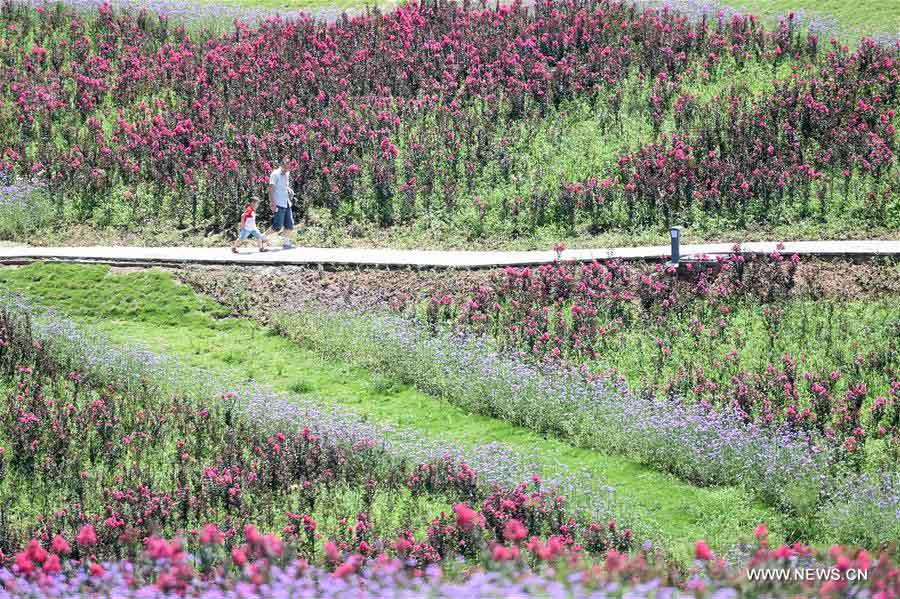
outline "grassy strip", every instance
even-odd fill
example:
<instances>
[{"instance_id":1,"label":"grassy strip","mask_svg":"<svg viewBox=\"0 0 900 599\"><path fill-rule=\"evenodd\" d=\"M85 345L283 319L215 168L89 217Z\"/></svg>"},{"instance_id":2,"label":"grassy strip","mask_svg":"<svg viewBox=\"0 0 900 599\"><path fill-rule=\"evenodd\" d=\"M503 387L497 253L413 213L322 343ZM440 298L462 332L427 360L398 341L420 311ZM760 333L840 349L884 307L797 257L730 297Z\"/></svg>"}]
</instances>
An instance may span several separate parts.
<instances>
[{"instance_id":1,"label":"grassy strip","mask_svg":"<svg viewBox=\"0 0 900 599\"><path fill-rule=\"evenodd\" d=\"M746 1L737 0L727 3L732 7L750 12L774 20L791 12L803 12L804 22L823 24L829 29L833 27L849 42L856 42L864 36L887 34L900 35L900 4L891 0L862 0L854 2L843 0L752 0Z\"/></svg>"},{"instance_id":2,"label":"grassy strip","mask_svg":"<svg viewBox=\"0 0 900 599\"><path fill-rule=\"evenodd\" d=\"M496 440L541 458L549 475L563 467L570 472L584 470L594 477L602 477L616 489L616 502L630 513L638 514L644 527L655 532L679 557L688 557L692 540L703 537L719 548L736 542L759 521L768 521L776 536L781 529L779 516L753 500L747 492L736 488L698 488L625 459L575 447L541 436L499 420L471 414L411 388L335 360L329 360L250 321L228 317L225 309L181 286L161 270L116 275L104 267L38 264L27 267L0 271L0 284L42 298L43 302L66 312L69 317L90 325L117 341L140 340L153 350L176 356L193 366L209 369L236 380L256 380L277 389L322 397L380 421L396 423L432 435L448 435L462 445L477 445Z\"/></svg>"}]
</instances>

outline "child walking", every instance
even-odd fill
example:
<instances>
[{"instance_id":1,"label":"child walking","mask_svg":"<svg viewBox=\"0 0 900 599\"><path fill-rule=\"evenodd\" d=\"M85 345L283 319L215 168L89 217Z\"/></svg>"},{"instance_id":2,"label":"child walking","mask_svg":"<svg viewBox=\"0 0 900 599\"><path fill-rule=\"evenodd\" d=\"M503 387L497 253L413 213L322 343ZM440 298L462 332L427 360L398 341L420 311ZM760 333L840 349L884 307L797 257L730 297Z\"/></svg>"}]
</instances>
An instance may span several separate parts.
<instances>
[{"instance_id":1,"label":"child walking","mask_svg":"<svg viewBox=\"0 0 900 599\"><path fill-rule=\"evenodd\" d=\"M256 220L256 213L259 203L259 199L254 197L246 207L241 217L240 230L239 236L232 246L232 253L239 254L238 247L241 242L249 238L253 238L257 240L259 251L264 252L268 251L266 241L266 239L257 227Z\"/></svg>"}]
</instances>

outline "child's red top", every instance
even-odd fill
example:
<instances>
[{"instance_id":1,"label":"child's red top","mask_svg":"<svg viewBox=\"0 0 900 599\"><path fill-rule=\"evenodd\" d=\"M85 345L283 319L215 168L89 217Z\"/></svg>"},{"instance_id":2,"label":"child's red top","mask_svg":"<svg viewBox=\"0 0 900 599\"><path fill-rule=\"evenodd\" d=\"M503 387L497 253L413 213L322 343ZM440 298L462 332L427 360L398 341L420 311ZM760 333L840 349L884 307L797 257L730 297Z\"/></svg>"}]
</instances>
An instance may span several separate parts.
<instances>
[{"instance_id":1,"label":"child's red top","mask_svg":"<svg viewBox=\"0 0 900 599\"><path fill-rule=\"evenodd\" d=\"M246 228L247 222L248 220L255 221L255 212L254 208L250 205L248 205L245 210L242 216L241 221L241 228Z\"/></svg>"}]
</instances>

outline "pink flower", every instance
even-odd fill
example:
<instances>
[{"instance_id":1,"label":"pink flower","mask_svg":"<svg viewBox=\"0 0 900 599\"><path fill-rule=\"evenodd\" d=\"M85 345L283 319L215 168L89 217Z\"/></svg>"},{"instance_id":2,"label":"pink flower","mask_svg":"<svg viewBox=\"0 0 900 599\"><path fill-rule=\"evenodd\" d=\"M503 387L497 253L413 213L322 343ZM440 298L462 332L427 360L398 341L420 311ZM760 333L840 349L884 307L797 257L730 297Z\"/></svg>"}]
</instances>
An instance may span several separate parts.
<instances>
[{"instance_id":1,"label":"pink flower","mask_svg":"<svg viewBox=\"0 0 900 599\"><path fill-rule=\"evenodd\" d=\"M222 540L222 534L214 524L206 524L204 527L199 540L201 544L206 545L221 544Z\"/></svg>"},{"instance_id":2,"label":"pink flower","mask_svg":"<svg viewBox=\"0 0 900 599\"><path fill-rule=\"evenodd\" d=\"M256 544L261 540L261 536L257 530L253 525L249 524L244 527L244 535L247 541L252 545Z\"/></svg>"},{"instance_id":3,"label":"pink flower","mask_svg":"<svg viewBox=\"0 0 900 599\"><path fill-rule=\"evenodd\" d=\"M283 544L280 538L273 534L267 534L262 537L260 543L264 554L268 557L280 557L283 552Z\"/></svg>"},{"instance_id":4,"label":"pink flower","mask_svg":"<svg viewBox=\"0 0 900 599\"><path fill-rule=\"evenodd\" d=\"M713 558L713 554L706 542L702 540L696 541L695 550L695 555L696 559L703 560L710 560Z\"/></svg>"},{"instance_id":5,"label":"pink flower","mask_svg":"<svg viewBox=\"0 0 900 599\"><path fill-rule=\"evenodd\" d=\"M61 570L61 565L60 560L58 555L54 554L50 554L46 561L43 564L43 569L46 573L51 574L59 573Z\"/></svg>"},{"instance_id":6,"label":"pink flower","mask_svg":"<svg viewBox=\"0 0 900 599\"><path fill-rule=\"evenodd\" d=\"M27 575L34 571L35 565L25 552L18 552L15 557L15 563L20 573Z\"/></svg>"},{"instance_id":7,"label":"pink flower","mask_svg":"<svg viewBox=\"0 0 900 599\"><path fill-rule=\"evenodd\" d=\"M492 560L499 562L508 560L511 556L507 548L502 545L498 544L494 546L492 553Z\"/></svg>"},{"instance_id":8,"label":"pink flower","mask_svg":"<svg viewBox=\"0 0 900 599\"><path fill-rule=\"evenodd\" d=\"M324 551L327 559L331 562L336 562L340 561L340 553L338 549L336 544L332 541L327 541L324 545Z\"/></svg>"},{"instance_id":9,"label":"pink flower","mask_svg":"<svg viewBox=\"0 0 900 599\"><path fill-rule=\"evenodd\" d=\"M760 523L755 529L754 533L757 539L764 539L768 534L768 526L764 523Z\"/></svg>"},{"instance_id":10,"label":"pink flower","mask_svg":"<svg viewBox=\"0 0 900 599\"><path fill-rule=\"evenodd\" d=\"M508 541L515 542L519 542L527 537L528 531L520 521L515 519L510 519L505 526L503 536Z\"/></svg>"},{"instance_id":11,"label":"pink flower","mask_svg":"<svg viewBox=\"0 0 900 599\"><path fill-rule=\"evenodd\" d=\"M63 555L67 555L71 550L70 546L64 537L60 535L56 535L53 539L51 543L51 551L58 554Z\"/></svg>"},{"instance_id":12,"label":"pink flower","mask_svg":"<svg viewBox=\"0 0 900 599\"><path fill-rule=\"evenodd\" d=\"M453 506L453 510L457 516L457 526L464 530L471 530L478 518L478 513L470 508L466 504L460 503Z\"/></svg>"},{"instance_id":13,"label":"pink flower","mask_svg":"<svg viewBox=\"0 0 900 599\"><path fill-rule=\"evenodd\" d=\"M353 560L349 560L342 564L334 570L333 576L338 577L342 577L348 574L354 573L356 569L356 565Z\"/></svg>"},{"instance_id":14,"label":"pink flower","mask_svg":"<svg viewBox=\"0 0 900 599\"><path fill-rule=\"evenodd\" d=\"M96 534L92 525L88 524L81 528L76 538L76 541L79 546L86 548L95 546L97 543L97 539Z\"/></svg>"},{"instance_id":15,"label":"pink flower","mask_svg":"<svg viewBox=\"0 0 900 599\"><path fill-rule=\"evenodd\" d=\"M232 560L236 565L241 566L245 565L247 562L247 558L245 552L240 548L236 547L231 550L231 556Z\"/></svg>"},{"instance_id":16,"label":"pink flower","mask_svg":"<svg viewBox=\"0 0 900 599\"><path fill-rule=\"evenodd\" d=\"M48 555L45 549L42 547L37 539L31 539L27 548L27 554L31 560L38 564L42 564L47 559Z\"/></svg>"},{"instance_id":17,"label":"pink flower","mask_svg":"<svg viewBox=\"0 0 900 599\"><path fill-rule=\"evenodd\" d=\"M610 549L607 554L606 563L606 569L610 572L615 572L621 568L626 562L627 555L621 554L614 549Z\"/></svg>"},{"instance_id":18,"label":"pink flower","mask_svg":"<svg viewBox=\"0 0 900 599\"><path fill-rule=\"evenodd\" d=\"M775 557L782 559L788 559L793 555L793 551L789 545L783 544L774 552Z\"/></svg>"},{"instance_id":19,"label":"pink flower","mask_svg":"<svg viewBox=\"0 0 900 599\"><path fill-rule=\"evenodd\" d=\"M172 554L171 548L168 542L164 539L157 537L151 537L147 542L147 554L153 559L159 561L171 558Z\"/></svg>"}]
</instances>

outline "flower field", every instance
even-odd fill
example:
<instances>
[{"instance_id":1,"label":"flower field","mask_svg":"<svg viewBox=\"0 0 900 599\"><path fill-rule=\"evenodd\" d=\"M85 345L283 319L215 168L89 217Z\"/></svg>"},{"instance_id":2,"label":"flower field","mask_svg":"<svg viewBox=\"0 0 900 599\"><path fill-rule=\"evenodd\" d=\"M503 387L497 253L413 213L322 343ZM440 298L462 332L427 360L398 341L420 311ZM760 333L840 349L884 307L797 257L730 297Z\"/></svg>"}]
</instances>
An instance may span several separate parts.
<instances>
[{"instance_id":1,"label":"flower field","mask_svg":"<svg viewBox=\"0 0 900 599\"><path fill-rule=\"evenodd\" d=\"M346 0L223 0L224 4L175 0L0 0L0 243L217 245L231 234L251 195L264 198L272 167L289 161L300 244L531 249L555 244L556 260L540 266L440 271L298 266L274 254L270 263L216 260L201 265L14 263L0 266L0 597L787 597L900 599L900 263L878 258L861 263L774 253L691 256L678 265L649 261L564 262L565 244L652 243L680 224L691 239L896 238L900 229L900 37L891 33L894 6L864 18L866 0L850 7L797 1L820 12L772 17L785 0L774 0L756 15L692 0L515 0L509 4L442 0L362 4ZM258 215L263 229L274 216L263 200ZM818 18L828 12L848 19L842 25Z\"/></svg>"},{"instance_id":2,"label":"flower field","mask_svg":"<svg viewBox=\"0 0 900 599\"><path fill-rule=\"evenodd\" d=\"M319 558L350 575L366 560L385 560L387 550L402 561L382 566L407 573L459 557L495 556L499 562L519 557L518 544L507 548L503 542L529 540L531 550L552 559L586 551L602 556L611 548L624 552L635 547L631 531L612 522L579 524L554 486L523 474L528 467L498 448L485 447L472 461L475 471L453 447L435 447L413 437L388 442L379 430L347 415L317 412L315 408L252 389L211 394L212 386L170 360L141 351L122 350L79 330L56 315L40 315L20 298L4 295L0 315L0 368L4 401L0 459L7 514L0 531L0 554L22 578L48 584L43 574L72 573L65 560L76 558L85 572L102 578L102 561L148 554L157 562L169 562L154 581L163 592L185 587L195 574L215 575L223 557L233 566L279 558L285 566L299 558L311 563ZM185 548L198 548L198 554L187 560ZM524 483L507 483L521 473ZM181 538L171 544L156 537ZM256 525L279 536L257 532Z\"/></svg>"},{"instance_id":3,"label":"flower field","mask_svg":"<svg viewBox=\"0 0 900 599\"><path fill-rule=\"evenodd\" d=\"M405 5L385 14L362 15L333 23L271 19L218 32L183 26L152 13L55 5L32 6L6 0L1 8L0 177L46 184L49 195L37 194L34 202L52 204L59 219L129 227L161 219L176 226L230 227L254 185L260 190L271 165L285 152L293 158L299 210L327 225L450 231L464 238L514 239L550 230L556 235L655 230L677 223L705 230L813 223L832 228L895 230L900 220L896 178L898 47L866 40L852 50L801 26L791 17L771 29L750 15L707 16L607 2L512 5L483 10L444 2Z\"/></svg>"},{"instance_id":4,"label":"flower field","mask_svg":"<svg viewBox=\"0 0 900 599\"><path fill-rule=\"evenodd\" d=\"M745 422L784 423L797 430L820 433L852 459L869 439L888 452L880 457L883 463L895 463L900 442L900 367L896 343L897 313L888 305L873 301L846 311L814 288L800 293L798 302L790 301L800 257L776 254L750 262L737 253L679 278L661 267L637 272L620 263L577 265L555 264L533 269L509 269L491 286L460 302L461 310L451 318L478 333L486 333L506 347L546 363L565 362L590 365L593 371L611 379L623 376L664 395L686 397L707 406L734 408ZM440 317L441 300L436 298L426 310L428 318Z\"/></svg>"},{"instance_id":5,"label":"flower field","mask_svg":"<svg viewBox=\"0 0 900 599\"><path fill-rule=\"evenodd\" d=\"M564 488L531 476L529 464L500 448L463 449L384 429L344 412L319 409L319 404L252 386L226 392L222 379L186 368L173 358L118 346L16 296L2 295L0 382L4 406L0 420L0 458L5 515L0 533L3 591L12 595L75 596L90 592L110 596L267 596L283 593L300 596L338 596L353 590L367 596L462 595L499 596L557 593L606 596L697 596L710 591L726 596L769 592L771 583L747 580L746 569L812 567L867 571L868 580L801 581L783 588L798 596L841 596L852 591L897 596L897 567L889 556L836 546L826 553L800 543L771 545L765 524L747 534L750 544L716 554L701 539L693 549L694 562L677 566L622 522L592 522L584 511L557 494Z\"/></svg>"},{"instance_id":6,"label":"flower field","mask_svg":"<svg viewBox=\"0 0 900 599\"><path fill-rule=\"evenodd\" d=\"M322 411L348 412L383 427L382 437L395 441L394 436L414 430L415 447L434 445L462 450L475 470L488 469L475 457L493 455L496 450L481 451L483 444L507 448L489 466L494 471L504 462L525 464L511 469L527 473L539 473L545 482L563 488L573 510L587 512L592 520L627 522L639 539L650 539L682 562L693 552L691 541L703 537L715 551L725 550L760 522L768 523L772 542L780 543L787 537L777 512L758 503L749 492L737 487L698 487L624 457L590 449L576 448L557 437L543 435L505 420L474 413L377 370L355 366L349 359L279 334L272 326L261 326L246 318L235 318L236 309L206 300L166 273L156 271L123 273L97 266L45 264L0 271L0 287L9 286L58 309L89 329L125 345L138 344L157 355L177 356L180 363L213 375L224 390L264 384L279 393ZM230 283L228 276L210 277L235 292L254 288ZM290 287L281 287L285 299L294 294Z\"/></svg>"},{"instance_id":7,"label":"flower field","mask_svg":"<svg viewBox=\"0 0 900 599\"><path fill-rule=\"evenodd\" d=\"M898 539L897 519L898 388L894 326L898 315L893 301L843 304L810 287L796 290L799 259L776 254L749 262L737 253L679 277L661 267L640 269L615 262L580 265L557 263L533 269L507 269L468 295L435 297L424 304L393 302L399 313L308 308L275 314L274 325L288 335L314 344L325 354L349 356L367 367L387 373L474 412L500 418L580 446L625 455L699 485L742 485L788 516L790 534L880 547Z\"/></svg>"}]
</instances>

